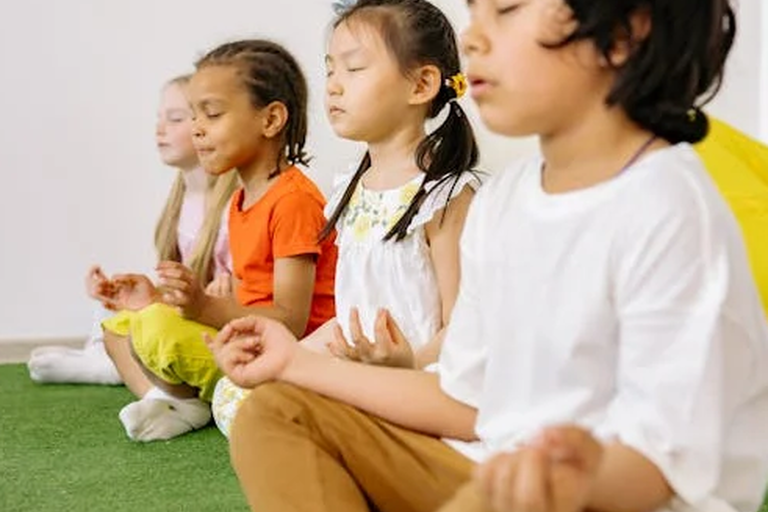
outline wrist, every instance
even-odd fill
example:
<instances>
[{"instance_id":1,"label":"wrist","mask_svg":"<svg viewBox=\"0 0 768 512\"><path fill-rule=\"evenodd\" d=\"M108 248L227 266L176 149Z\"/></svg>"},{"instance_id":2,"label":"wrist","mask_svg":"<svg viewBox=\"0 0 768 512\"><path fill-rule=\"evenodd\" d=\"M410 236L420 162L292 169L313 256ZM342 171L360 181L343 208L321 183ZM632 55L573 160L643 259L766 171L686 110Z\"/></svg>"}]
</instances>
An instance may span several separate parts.
<instances>
[{"instance_id":1,"label":"wrist","mask_svg":"<svg viewBox=\"0 0 768 512\"><path fill-rule=\"evenodd\" d=\"M180 306L183 315L186 319L199 322L203 311L207 310L210 306L211 297L201 291L199 294L189 297L186 304Z\"/></svg>"},{"instance_id":2,"label":"wrist","mask_svg":"<svg viewBox=\"0 0 768 512\"><path fill-rule=\"evenodd\" d=\"M296 344L292 349L285 365L281 372L276 376L276 380L296 385L301 385L301 377L306 377L313 369L316 365L316 361L318 354L310 350L306 349L300 345ZM330 358L320 356L325 360Z\"/></svg>"}]
</instances>

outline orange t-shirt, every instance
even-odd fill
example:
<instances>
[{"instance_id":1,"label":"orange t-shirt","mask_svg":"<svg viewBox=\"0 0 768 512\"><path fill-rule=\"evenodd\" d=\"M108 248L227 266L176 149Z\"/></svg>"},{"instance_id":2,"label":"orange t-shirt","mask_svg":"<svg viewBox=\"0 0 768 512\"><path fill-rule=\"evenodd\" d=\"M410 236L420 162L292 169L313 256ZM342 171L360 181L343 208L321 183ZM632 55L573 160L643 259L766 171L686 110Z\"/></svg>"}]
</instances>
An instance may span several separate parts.
<instances>
[{"instance_id":1,"label":"orange t-shirt","mask_svg":"<svg viewBox=\"0 0 768 512\"><path fill-rule=\"evenodd\" d=\"M244 211L241 207L245 191L241 189L234 193L230 206L229 234L234 273L238 280L237 299L245 306L272 306L274 297L273 289L274 265L276 259L312 254L316 256L315 282L311 310L306 332L308 334L335 316L334 291L334 281L337 256L337 249L332 236L319 243L318 236L326 222L323 211L325 199L314 183L295 167L291 167L280 174L276 181L257 202Z\"/></svg>"}]
</instances>

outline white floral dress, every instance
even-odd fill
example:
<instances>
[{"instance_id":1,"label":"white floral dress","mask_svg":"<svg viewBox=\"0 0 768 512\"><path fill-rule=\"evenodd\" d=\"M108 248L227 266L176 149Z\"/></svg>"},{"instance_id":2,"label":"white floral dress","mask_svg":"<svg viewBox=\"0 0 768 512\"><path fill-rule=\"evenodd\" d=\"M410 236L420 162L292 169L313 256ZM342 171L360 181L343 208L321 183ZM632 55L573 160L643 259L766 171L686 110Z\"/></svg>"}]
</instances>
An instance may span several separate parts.
<instances>
[{"instance_id":1,"label":"white floral dress","mask_svg":"<svg viewBox=\"0 0 768 512\"><path fill-rule=\"evenodd\" d=\"M425 225L442 211L447 203L468 186L475 190L481 184L474 172L464 172L455 183L452 179L431 191L408 227L407 236L402 240L383 241L384 237L402 216L421 185L424 175L419 175L401 187L382 191L369 190L360 181L337 225L337 240L339 255L336 268L335 293L337 320L349 340L349 316L351 308L357 307L364 332L369 339L373 339L373 326L378 308L387 308L415 350L421 348L435 336L442 326L441 298L425 232ZM219 429L227 436L239 404L247 394L224 377L217 385L213 400L213 414ZM326 209L326 217L330 217L338 204L352 177L351 172L338 179Z\"/></svg>"}]
</instances>

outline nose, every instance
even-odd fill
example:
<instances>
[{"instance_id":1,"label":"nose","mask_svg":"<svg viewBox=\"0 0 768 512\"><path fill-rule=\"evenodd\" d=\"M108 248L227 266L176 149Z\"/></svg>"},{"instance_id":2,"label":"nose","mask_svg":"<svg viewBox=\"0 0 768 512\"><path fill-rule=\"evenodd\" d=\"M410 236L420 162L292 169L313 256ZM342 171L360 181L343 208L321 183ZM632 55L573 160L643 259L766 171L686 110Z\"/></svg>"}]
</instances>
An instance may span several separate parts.
<instances>
[{"instance_id":1,"label":"nose","mask_svg":"<svg viewBox=\"0 0 768 512\"><path fill-rule=\"evenodd\" d=\"M201 138L204 136L205 132L204 128L199 120L193 119L191 128L192 138Z\"/></svg>"},{"instance_id":2,"label":"nose","mask_svg":"<svg viewBox=\"0 0 768 512\"><path fill-rule=\"evenodd\" d=\"M461 41L460 41L462 53L469 57L479 53L484 53L488 51L489 45L487 37L481 31L477 23L473 21L467 27L461 34Z\"/></svg>"},{"instance_id":3,"label":"nose","mask_svg":"<svg viewBox=\"0 0 768 512\"><path fill-rule=\"evenodd\" d=\"M166 125L166 124L162 118L158 118L156 122L155 130L156 136L160 137L165 135Z\"/></svg>"},{"instance_id":4,"label":"nose","mask_svg":"<svg viewBox=\"0 0 768 512\"><path fill-rule=\"evenodd\" d=\"M336 96L340 95L343 91L341 84L335 74L329 74L326 79L326 94L329 96Z\"/></svg>"}]
</instances>

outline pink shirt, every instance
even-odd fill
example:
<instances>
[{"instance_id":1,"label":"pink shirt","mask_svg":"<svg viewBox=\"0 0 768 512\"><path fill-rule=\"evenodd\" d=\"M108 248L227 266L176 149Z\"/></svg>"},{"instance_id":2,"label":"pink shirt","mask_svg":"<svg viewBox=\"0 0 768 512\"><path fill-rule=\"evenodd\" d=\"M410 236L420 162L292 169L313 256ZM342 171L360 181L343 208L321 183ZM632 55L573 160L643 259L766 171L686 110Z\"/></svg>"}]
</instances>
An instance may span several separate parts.
<instances>
[{"instance_id":1,"label":"pink shirt","mask_svg":"<svg viewBox=\"0 0 768 512\"><path fill-rule=\"evenodd\" d=\"M189 186L185 192L181 208L177 232L178 243L183 263L188 264L197 243L197 238L205 217L205 192L200 190L191 190ZM214 276L223 273L232 274L232 261L229 248L228 225L228 208L225 208L223 214L215 244L213 256L214 260Z\"/></svg>"}]
</instances>

